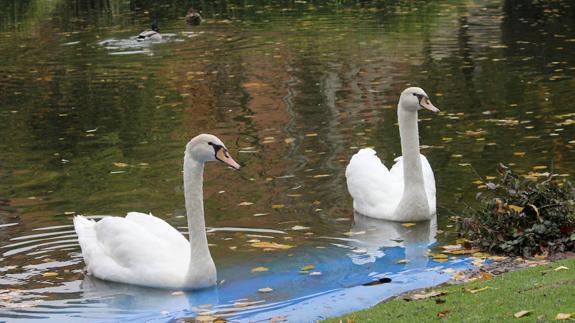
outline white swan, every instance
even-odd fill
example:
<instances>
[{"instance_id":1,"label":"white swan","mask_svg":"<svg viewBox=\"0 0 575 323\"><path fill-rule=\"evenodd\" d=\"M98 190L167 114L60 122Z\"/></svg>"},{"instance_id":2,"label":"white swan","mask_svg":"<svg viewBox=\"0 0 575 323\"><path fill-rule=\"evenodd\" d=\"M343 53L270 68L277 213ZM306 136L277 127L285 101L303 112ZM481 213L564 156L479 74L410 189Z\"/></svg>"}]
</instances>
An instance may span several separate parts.
<instances>
[{"instance_id":1,"label":"white swan","mask_svg":"<svg viewBox=\"0 0 575 323\"><path fill-rule=\"evenodd\" d=\"M346 174L348 190L353 199L354 209L359 213L370 217L394 221L421 221L431 219L436 211L435 181L432 169L425 157L419 153L418 110L423 108L436 112L440 111L430 101L427 95L420 87L410 87L402 92L398 106L398 120L401 142L402 156L395 159L395 164L389 171L377 156L375 150L368 148L362 149L352 157L346 169Z\"/></svg>"},{"instance_id":2,"label":"white swan","mask_svg":"<svg viewBox=\"0 0 575 323\"><path fill-rule=\"evenodd\" d=\"M203 170L205 162L219 160L236 169L241 168L228 154L227 148L217 137L207 134L202 134L193 138L186 146L184 161L184 191L190 241L188 242L182 234L163 220L148 214L130 212L125 218L108 216L97 222L78 215L74 219L74 225L87 269L89 274L103 280L157 288L180 289L195 289L211 286L216 283L216 269L208 248L203 207Z\"/></svg>"}]
</instances>

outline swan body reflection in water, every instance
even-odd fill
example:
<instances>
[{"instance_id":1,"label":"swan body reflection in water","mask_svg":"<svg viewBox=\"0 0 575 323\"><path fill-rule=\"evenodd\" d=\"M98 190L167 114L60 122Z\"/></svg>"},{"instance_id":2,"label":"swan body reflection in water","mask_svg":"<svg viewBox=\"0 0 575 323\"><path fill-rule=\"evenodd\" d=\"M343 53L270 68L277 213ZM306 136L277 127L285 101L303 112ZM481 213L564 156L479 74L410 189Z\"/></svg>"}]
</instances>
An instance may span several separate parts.
<instances>
[{"instance_id":1,"label":"swan body reflection in water","mask_svg":"<svg viewBox=\"0 0 575 323\"><path fill-rule=\"evenodd\" d=\"M385 248L399 247L404 249L406 265L406 269L426 268L428 261L427 255L428 247L436 242L435 238L437 231L437 219L435 215L428 221L422 221L406 227L403 223L372 218L354 212L354 220L350 230L353 239L350 239L350 245L354 248L354 252L348 254L351 258L353 263L357 265L362 265L367 263L374 262L379 258L385 256Z\"/></svg>"}]
</instances>

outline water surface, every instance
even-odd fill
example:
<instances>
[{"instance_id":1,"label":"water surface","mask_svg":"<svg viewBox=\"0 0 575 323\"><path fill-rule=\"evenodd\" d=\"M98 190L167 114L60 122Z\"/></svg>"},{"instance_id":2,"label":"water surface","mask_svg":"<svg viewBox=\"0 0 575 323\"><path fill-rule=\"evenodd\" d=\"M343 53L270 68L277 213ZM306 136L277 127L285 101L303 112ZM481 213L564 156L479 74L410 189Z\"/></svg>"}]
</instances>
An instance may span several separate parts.
<instances>
[{"instance_id":1,"label":"water surface","mask_svg":"<svg viewBox=\"0 0 575 323\"><path fill-rule=\"evenodd\" d=\"M574 87L575 8L568 1L529 5L519 1L350 2L343 1L270 3L167 1L160 6L149 1L29 1L0 1L0 199L0 299L3 318L77 320L149 319L162 320L193 316L219 306L224 309L206 314L246 319L277 315L306 320L334 314L366 306L407 288L446 280L445 269L465 265L460 260L439 264L426 256L426 251L455 239L451 219L485 189L479 177L495 176L498 163L506 163L525 176L536 177L547 171L567 176L575 169L575 118L572 91ZM216 290L187 294L145 290L85 280L79 246L70 221L73 215L123 215L129 211L151 212L185 232L181 173L184 144L202 131L219 135L243 167L239 173L217 164L207 165L204 187L209 243L223 283ZM441 114L420 113L421 148L435 171L438 193L438 229L390 228L388 224L355 219L343 172L349 159L360 147L374 147L387 165L401 153L395 108L400 91L411 85L424 87ZM132 38L147 27L153 14L158 14L160 30L167 35L162 42L137 43ZM353 288L384 275L393 278L393 284L375 286L362 304ZM183 18L190 4L202 10L205 22L197 27L187 27ZM264 251L252 246L254 240L279 242L294 247L285 251ZM330 311L325 305L333 291L341 292L341 302ZM407 244L389 240L389 236L420 237ZM310 263L315 269L303 274L299 270ZM251 273L258 266L268 267L268 272ZM262 287L274 288L269 294L256 291ZM411 257L412 263L397 264L398 260Z\"/></svg>"}]
</instances>

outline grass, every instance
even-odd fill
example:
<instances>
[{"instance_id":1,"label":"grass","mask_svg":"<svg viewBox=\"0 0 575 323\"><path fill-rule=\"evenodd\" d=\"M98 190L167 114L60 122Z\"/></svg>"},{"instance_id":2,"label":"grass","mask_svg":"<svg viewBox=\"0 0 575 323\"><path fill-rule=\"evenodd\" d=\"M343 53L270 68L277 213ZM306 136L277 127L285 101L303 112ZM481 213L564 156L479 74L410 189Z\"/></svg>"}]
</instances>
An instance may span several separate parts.
<instances>
[{"instance_id":1,"label":"grass","mask_svg":"<svg viewBox=\"0 0 575 323\"><path fill-rule=\"evenodd\" d=\"M521 270L506 273L489 280L484 280L455 285L439 286L433 290L447 291L447 295L412 301L407 301L402 297L380 304L372 308L329 319L324 322L460 322L518 322L522 321L535 322L538 317L545 316L541 321L554 321L557 313L572 313L575 320L575 257L551 263L547 265ZM531 311L528 315L515 319L514 314L523 310ZM489 287L481 292L471 293L468 291L485 288ZM565 270L553 270L561 266L569 267Z\"/></svg>"}]
</instances>

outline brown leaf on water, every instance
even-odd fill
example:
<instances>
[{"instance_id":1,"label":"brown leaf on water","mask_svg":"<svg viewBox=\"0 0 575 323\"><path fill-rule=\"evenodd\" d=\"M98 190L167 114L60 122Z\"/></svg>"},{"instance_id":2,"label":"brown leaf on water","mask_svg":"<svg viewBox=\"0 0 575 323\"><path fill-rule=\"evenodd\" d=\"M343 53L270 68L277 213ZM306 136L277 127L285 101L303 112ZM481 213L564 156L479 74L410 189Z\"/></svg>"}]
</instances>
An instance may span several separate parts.
<instances>
[{"instance_id":1,"label":"brown leaf on water","mask_svg":"<svg viewBox=\"0 0 575 323\"><path fill-rule=\"evenodd\" d=\"M285 207L285 205L283 204L274 204L270 207L272 207L272 209L280 209Z\"/></svg>"},{"instance_id":2,"label":"brown leaf on water","mask_svg":"<svg viewBox=\"0 0 575 323\"><path fill-rule=\"evenodd\" d=\"M252 273L261 272L265 272L269 270L269 268L261 266L260 267L256 267L252 269L251 270Z\"/></svg>"},{"instance_id":3,"label":"brown leaf on water","mask_svg":"<svg viewBox=\"0 0 575 323\"><path fill-rule=\"evenodd\" d=\"M262 248L274 250L283 250L292 248L294 246L289 245L281 244L273 242L268 242L262 241L264 242L258 242L250 244L250 246L258 248Z\"/></svg>"},{"instance_id":4,"label":"brown leaf on water","mask_svg":"<svg viewBox=\"0 0 575 323\"><path fill-rule=\"evenodd\" d=\"M258 289L258 292L264 293L268 293L273 291L273 289L269 287L264 287L266 288L262 288Z\"/></svg>"},{"instance_id":5,"label":"brown leaf on water","mask_svg":"<svg viewBox=\"0 0 575 323\"><path fill-rule=\"evenodd\" d=\"M45 277L54 277L59 275L58 273L54 272L45 272L47 273L43 273L42 276Z\"/></svg>"},{"instance_id":6,"label":"brown leaf on water","mask_svg":"<svg viewBox=\"0 0 575 323\"><path fill-rule=\"evenodd\" d=\"M514 314L515 319L516 318L520 318L526 316L527 316L532 312L528 310L523 310L521 311L520 311Z\"/></svg>"},{"instance_id":7,"label":"brown leaf on water","mask_svg":"<svg viewBox=\"0 0 575 323\"><path fill-rule=\"evenodd\" d=\"M493 278L493 274L486 272L480 272L480 274L481 278L485 280L489 280Z\"/></svg>"}]
</instances>

